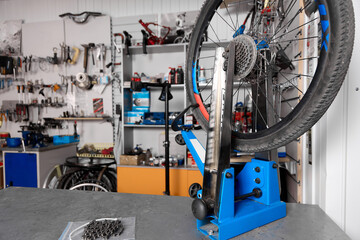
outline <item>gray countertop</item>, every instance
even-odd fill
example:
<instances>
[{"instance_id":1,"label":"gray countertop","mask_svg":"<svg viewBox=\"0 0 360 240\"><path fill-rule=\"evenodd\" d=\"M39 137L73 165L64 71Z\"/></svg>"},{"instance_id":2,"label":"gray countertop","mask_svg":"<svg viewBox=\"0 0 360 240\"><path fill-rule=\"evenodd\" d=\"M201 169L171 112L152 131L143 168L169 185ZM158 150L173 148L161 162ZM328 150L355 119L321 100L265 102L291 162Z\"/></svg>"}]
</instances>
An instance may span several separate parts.
<instances>
[{"instance_id":1,"label":"gray countertop","mask_svg":"<svg viewBox=\"0 0 360 240\"><path fill-rule=\"evenodd\" d=\"M74 143L65 144L57 145L52 144L54 143L46 144L46 147L37 148L33 148L30 146L26 146L26 152L42 152L57 149L66 147L76 145L78 144L78 142L74 142ZM0 148L0 151L8 151L23 152L23 148L21 147L14 148L6 147L4 148Z\"/></svg>"},{"instance_id":2,"label":"gray countertop","mask_svg":"<svg viewBox=\"0 0 360 240\"><path fill-rule=\"evenodd\" d=\"M0 191L0 240L30 239L43 240L58 239L69 221L83 221L106 217L136 217L136 239L140 240L177 239L207 239L196 230L196 222L191 212L191 199L183 197L161 196L115 193L89 192L25 188L10 188ZM350 239L318 206L294 204L287 204L287 217L251 231L234 239L258 240L263 239L286 239L297 240L310 239L314 240L331 239Z\"/></svg>"}]
</instances>

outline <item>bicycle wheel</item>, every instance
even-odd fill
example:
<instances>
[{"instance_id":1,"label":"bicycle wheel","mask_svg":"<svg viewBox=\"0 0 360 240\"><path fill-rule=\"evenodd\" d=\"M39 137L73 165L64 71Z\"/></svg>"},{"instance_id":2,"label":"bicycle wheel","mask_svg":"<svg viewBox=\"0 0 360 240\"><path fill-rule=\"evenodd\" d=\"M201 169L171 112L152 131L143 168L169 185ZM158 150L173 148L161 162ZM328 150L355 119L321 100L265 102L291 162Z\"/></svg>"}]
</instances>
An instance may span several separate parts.
<instances>
[{"instance_id":1,"label":"bicycle wheel","mask_svg":"<svg viewBox=\"0 0 360 240\"><path fill-rule=\"evenodd\" d=\"M188 98L191 104L199 103L199 107L193 110L193 114L201 126L207 131L209 118L208 107L211 100L211 92L212 68L217 47L227 47L230 41L236 41L236 60L233 97L234 107L232 143L234 148L246 152L257 152L277 148L292 141L300 136L315 124L326 111L336 96L346 75L351 58L354 40L354 12L351 0L248 0L231 1L213 0L206 0L197 19L188 48L186 68L186 87ZM205 80L204 73L199 77L200 68L205 69ZM208 41L203 40L206 33Z\"/></svg>"}]
</instances>

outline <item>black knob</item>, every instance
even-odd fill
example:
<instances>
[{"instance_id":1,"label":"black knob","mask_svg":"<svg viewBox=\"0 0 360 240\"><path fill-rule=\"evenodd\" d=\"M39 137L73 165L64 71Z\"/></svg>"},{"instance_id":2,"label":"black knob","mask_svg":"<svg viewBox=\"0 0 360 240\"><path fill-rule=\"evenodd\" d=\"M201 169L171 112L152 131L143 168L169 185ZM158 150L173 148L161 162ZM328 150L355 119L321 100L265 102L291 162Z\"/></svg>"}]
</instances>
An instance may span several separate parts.
<instances>
[{"instance_id":1,"label":"black knob","mask_svg":"<svg viewBox=\"0 0 360 240\"><path fill-rule=\"evenodd\" d=\"M262 192L261 189L257 188L255 188L253 189L254 197L259 198L262 196Z\"/></svg>"},{"instance_id":2,"label":"black knob","mask_svg":"<svg viewBox=\"0 0 360 240\"><path fill-rule=\"evenodd\" d=\"M255 183L260 184L261 180L260 182L260 178L256 178L255 181Z\"/></svg>"},{"instance_id":3,"label":"black knob","mask_svg":"<svg viewBox=\"0 0 360 240\"><path fill-rule=\"evenodd\" d=\"M208 208L204 200L200 199L195 199L192 204L192 210L194 217L200 220L204 220L206 217L208 213Z\"/></svg>"},{"instance_id":4,"label":"black knob","mask_svg":"<svg viewBox=\"0 0 360 240\"><path fill-rule=\"evenodd\" d=\"M256 167L255 170L258 174L260 171L260 167Z\"/></svg>"},{"instance_id":5,"label":"black knob","mask_svg":"<svg viewBox=\"0 0 360 240\"><path fill-rule=\"evenodd\" d=\"M225 178L232 178L232 174L229 172L227 172L225 176L227 177Z\"/></svg>"}]
</instances>

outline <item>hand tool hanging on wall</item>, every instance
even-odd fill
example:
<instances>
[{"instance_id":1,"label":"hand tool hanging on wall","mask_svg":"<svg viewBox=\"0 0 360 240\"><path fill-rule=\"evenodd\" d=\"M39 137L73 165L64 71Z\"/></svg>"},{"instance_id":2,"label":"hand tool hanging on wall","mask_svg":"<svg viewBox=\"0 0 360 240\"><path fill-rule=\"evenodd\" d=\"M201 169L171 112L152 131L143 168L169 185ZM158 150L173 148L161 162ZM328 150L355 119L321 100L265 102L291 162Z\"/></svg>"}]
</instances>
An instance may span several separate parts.
<instances>
[{"instance_id":1,"label":"hand tool hanging on wall","mask_svg":"<svg viewBox=\"0 0 360 240\"><path fill-rule=\"evenodd\" d=\"M14 61L12 57L8 57L7 59L6 70L6 74L13 74L14 64L13 66L13 61Z\"/></svg>"},{"instance_id":2,"label":"hand tool hanging on wall","mask_svg":"<svg viewBox=\"0 0 360 240\"><path fill-rule=\"evenodd\" d=\"M13 58L13 78L14 82L16 79L16 74L18 70L18 58Z\"/></svg>"},{"instance_id":3,"label":"hand tool hanging on wall","mask_svg":"<svg viewBox=\"0 0 360 240\"><path fill-rule=\"evenodd\" d=\"M141 30L143 37L143 42L142 40L143 48L143 53L146 54L147 54L147 46L146 48L148 41L148 37L149 37L148 33L144 30Z\"/></svg>"},{"instance_id":4,"label":"hand tool hanging on wall","mask_svg":"<svg viewBox=\"0 0 360 240\"><path fill-rule=\"evenodd\" d=\"M27 72L27 63L28 59L27 56L25 56L23 61L24 69L25 67L25 72Z\"/></svg>"},{"instance_id":5,"label":"hand tool hanging on wall","mask_svg":"<svg viewBox=\"0 0 360 240\"><path fill-rule=\"evenodd\" d=\"M13 119L13 114L10 110L6 110L6 114L10 122L11 121L12 123Z\"/></svg>"},{"instance_id":6,"label":"hand tool hanging on wall","mask_svg":"<svg viewBox=\"0 0 360 240\"><path fill-rule=\"evenodd\" d=\"M62 18L64 17L68 17L74 21L75 23L82 24L86 23L89 17L91 16L95 17L100 16L103 14L99 12L90 12L86 11L78 14L69 13L65 13L58 16Z\"/></svg>"},{"instance_id":7,"label":"hand tool hanging on wall","mask_svg":"<svg viewBox=\"0 0 360 240\"><path fill-rule=\"evenodd\" d=\"M70 63L71 64L73 65L76 64L77 61L80 53L80 49L76 47L72 47L73 51L74 49L74 54L72 59Z\"/></svg>"},{"instance_id":8,"label":"hand tool hanging on wall","mask_svg":"<svg viewBox=\"0 0 360 240\"><path fill-rule=\"evenodd\" d=\"M67 55L66 62L69 63L71 63L72 60L70 56L70 48L71 47L67 46L67 53L66 51Z\"/></svg>"},{"instance_id":9,"label":"hand tool hanging on wall","mask_svg":"<svg viewBox=\"0 0 360 240\"><path fill-rule=\"evenodd\" d=\"M20 72L22 72L22 60L19 56L17 59L17 70L18 74ZM14 79L15 81L15 78Z\"/></svg>"},{"instance_id":10,"label":"hand tool hanging on wall","mask_svg":"<svg viewBox=\"0 0 360 240\"><path fill-rule=\"evenodd\" d=\"M114 33L114 38L113 42L114 46L115 47L117 52L120 53L124 43L124 35L120 33ZM120 42L116 41L116 37L120 37L119 36L121 37L121 41Z\"/></svg>"},{"instance_id":11,"label":"hand tool hanging on wall","mask_svg":"<svg viewBox=\"0 0 360 240\"><path fill-rule=\"evenodd\" d=\"M68 77L67 77L63 75L59 74L59 75L61 79L61 87L62 85L65 89L65 95L67 94L68 90Z\"/></svg>"},{"instance_id":12,"label":"hand tool hanging on wall","mask_svg":"<svg viewBox=\"0 0 360 240\"><path fill-rule=\"evenodd\" d=\"M100 63L100 73L103 77L104 71L104 63L106 51L106 48L104 44L98 44L97 47L97 59Z\"/></svg>"},{"instance_id":13,"label":"hand tool hanging on wall","mask_svg":"<svg viewBox=\"0 0 360 240\"><path fill-rule=\"evenodd\" d=\"M22 105L20 104L16 104L16 121L14 122L21 122L22 120Z\"/></svg>"},{"instance_id":14,"label":"hand tool hanging on wall","mask_svg":"<svg viewBox=\"0 0 360 240\"><path fill-rule=\"evenodd\" d=\"M129 48L131 45L131 41L132 35L130 35L127 31L123 31L123 32L125 36L125 52L128 57L130 55L130 51Z\"/></svg>"},{"instance_id":15,"label":"hand tool hanging on wall","mask_svg":"<svg viewBox=\"0 0 360 240\"><path fill-rule=\"evenodd\" d=\"M91 50L92 62L94 66L95 64L95 60L94 53L93 52L96 46L94 43L90 43L88 44L89 48L90 52Z\"/></svg>"},{"instance_id":16,"label":"hand tool hanging on wall","mask_svg":"<svg viewBox=\"0 0 360 240\"><path fill-rule=\"evenodd\" d=\"M23 105L23 111L24 117L23 121L27 122L28 120L29 122L29 109L28 105Z\"/></svg>"},{"instance_id":17,"label":"hand tool hanging on wall","mask_svg":"<svg viewBox=\"0 0 360 240\"><path fill-rule=\"evenodd\" d=\"M82 44L82 47L84 47L84 63L83 61L84 72L76 74L76 86L83 89L91 89L92 86L91 79L87 74L88 58L88 54L90 47L91 47L96 44L92 43L88 43L90 44Z\"/></svg>"},{"instance_id":18,"label":"hand tool hanging on wall","mask_svg":"<svg viewBox=\"0 0 360 240\"><path fill-rule=\"evenodd\" d=\"M29 58L28 71L31 71L32 55L30 55Z\"/></svg>"},{"instance_id":19,"label":"hand tool hanging on wall","mask_svg":"<svg viewBox=\"0 0 360 240\"><path fill-rule=\"evenodd\" d=\"M84 48L84 58L83 65L85 75L87 73L88 57L89 45L85 44L80 45Z\"/></svg>"},{"instance_id":20,"label":"hand tool hanging on wall","mask_svg":"<svg viewBox=\"0 0 360 240\"><path fill-rule=\"evenodd\" d=\"M15 86L17 87L18 99L19 104L21 102L20 95L20 90L21 86L19 85Z\"/></svg>"},{"instance_id":21,"label":"hand tool hanging on wall","mask_svg":"<svg viewBox=\"0 0 360 240\"><path fill-rule=\"evenodd\" d=\"M22 98L22 102L25 103L26 103L25 100L25 85L21 85Z\"/></svg>"},{"instance_id":22,"label":"hand tool hanging on wall","mask_svg":"<svg viewBox=\"0 0 360 240\"><path fill-rule=\"evenodd\" d=\"M30 97L31 96L29 95L34 93L34 85L32 81L27 81L27 87L26 85L28 92L28 103L31 103Z\"/></svg>"},{"instance_id":23,"label":"hand tool hanging on wall","mask_svg":"<svg viewBox=\"0 0 360 240\"><path fill-rule=\"evenodd\" d=\"M0 128L1 128L3 124L3 119L6 123L7 122L7 118L5 113L3 112L1 112L0 115Z\"/></svg>"},{"instance_id":24,"label":"hand tool hanging on wall","mask_svg":"<svg viewBox=\"0 0 360 240\"><path fill-rule=\"evenodd\" d=\"M66 57L65 59L66 53L66 47L65 43L58 44L60 45L60 61L67 63L66 62Z\"/></svg>"},{"instance_id":25,"label":"hand tool hanging on wall","mask_svg":"<svg viewBox=\"0 0 360 240\"><path fill-rule=\"evenodd\" d=\"M119 33L116 33L115 32L113 41L114 47L116 51L115 51L113 51L114 58L113 59L115 62L116 58L116 52L119 54L121 53L125 39L123 34ZM111 66L116 66L121 65L121 62L115 63L111 62L107 64L106 63L106 68L109 68ZM116 40L117 37L121 37L121 41L120 42ZM113 69L112 67L112 71L113 73ZM131 41L130 42L131 44Z\"/></svg>"},{"instance_id":26,"label":"hand tool hanging on wall","mask_svg":"<svg viewBox=\"0 0 360 240\"><path fill-rule=\"evenodd\" d=\"M57 50L58 49L54 47L53 49L53 53L52 64L58 64Z\"/></svg>"}]
</instances>

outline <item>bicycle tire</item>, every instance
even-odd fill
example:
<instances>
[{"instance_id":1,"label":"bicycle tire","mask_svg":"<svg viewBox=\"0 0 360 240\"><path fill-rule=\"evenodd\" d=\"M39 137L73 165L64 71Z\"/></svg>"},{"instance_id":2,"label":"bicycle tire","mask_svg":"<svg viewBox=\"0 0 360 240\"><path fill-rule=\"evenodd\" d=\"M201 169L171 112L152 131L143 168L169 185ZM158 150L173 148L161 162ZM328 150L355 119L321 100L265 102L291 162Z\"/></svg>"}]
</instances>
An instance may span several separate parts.
<instances>
[{"instance_id":1,"label":"bicycle tire","mask_svg":"<svg viewBox=\"0 0 360 240\"><path fill-rule=\"evenodd\" d=\"M289 143L303 134L315 124L323 115L330 106L340 89L346 75L351 59L354 42L355 23L353 5L351 0L345 0L341 1L333 0L320 0L319 2L325 6L325 13L329 23L330 39L326 49L321 50L318 68L310 85L304 96L292 112L281 121L272 127L256 133L249 134L245 134L233 132L232 148L245 152L259 152L277 148ZM199 103L195 98L194 88L192 78L194 63L194 59L196 59L197 49L201 43L201 35L205 30L215 11L223 1L219 0L206 0L203 5L197 18L194 30L188 47L186 67L186 91L191 104ZM204 130L208 131L208 121L201 107L193 110L193 114Z\"/></svg>"}]
</instances>

